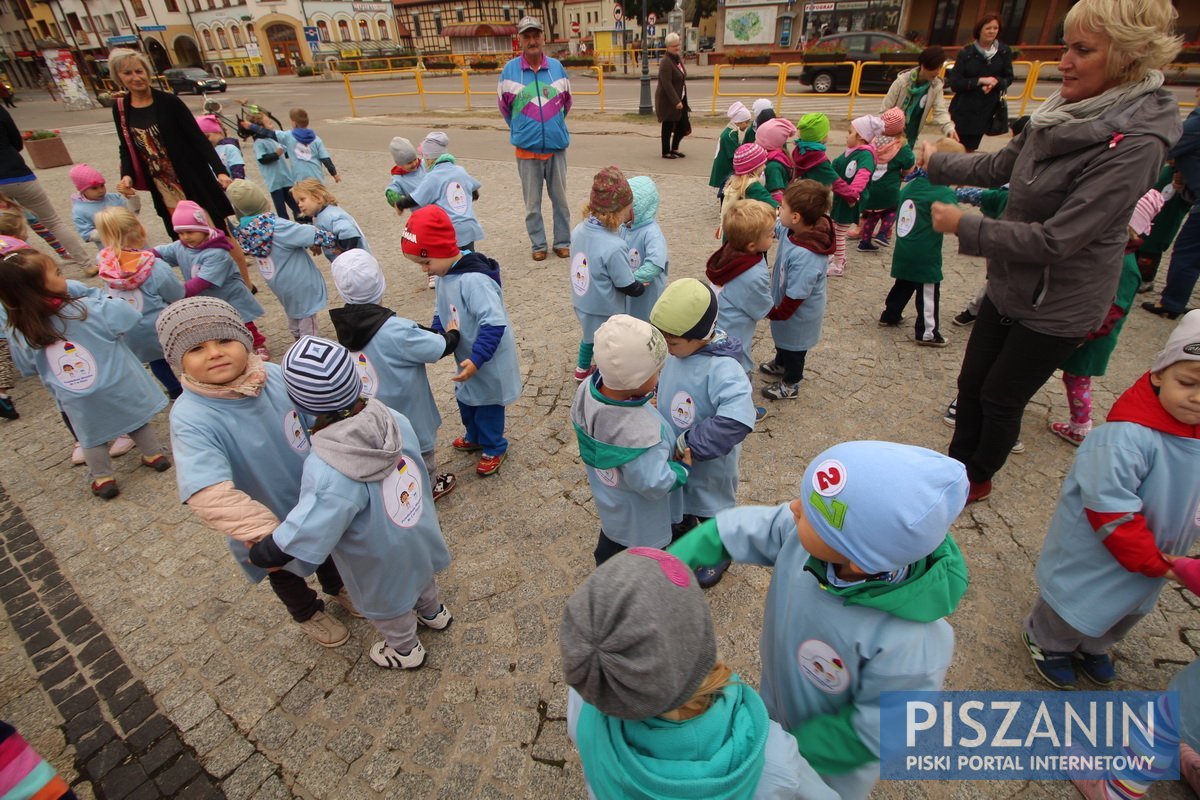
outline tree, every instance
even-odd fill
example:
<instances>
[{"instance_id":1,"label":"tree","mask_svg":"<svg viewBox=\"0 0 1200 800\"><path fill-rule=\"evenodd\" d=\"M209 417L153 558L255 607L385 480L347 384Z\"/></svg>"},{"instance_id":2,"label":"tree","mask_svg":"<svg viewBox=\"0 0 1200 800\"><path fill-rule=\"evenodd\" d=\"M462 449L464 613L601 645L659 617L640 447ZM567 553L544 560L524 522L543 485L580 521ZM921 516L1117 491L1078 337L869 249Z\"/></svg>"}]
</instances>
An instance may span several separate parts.
<instances>
[{"instance_id":1,"label":"tree","mask_svg":"<svg viewBox=\"0 0 1200 800\"><path fill-rule=\"evenodd\" d=\"M701 20L705 17L715 14L717 9L717 0L686 0L684 7L693 27L699 27Z\"/></svg>"}]
</instances>

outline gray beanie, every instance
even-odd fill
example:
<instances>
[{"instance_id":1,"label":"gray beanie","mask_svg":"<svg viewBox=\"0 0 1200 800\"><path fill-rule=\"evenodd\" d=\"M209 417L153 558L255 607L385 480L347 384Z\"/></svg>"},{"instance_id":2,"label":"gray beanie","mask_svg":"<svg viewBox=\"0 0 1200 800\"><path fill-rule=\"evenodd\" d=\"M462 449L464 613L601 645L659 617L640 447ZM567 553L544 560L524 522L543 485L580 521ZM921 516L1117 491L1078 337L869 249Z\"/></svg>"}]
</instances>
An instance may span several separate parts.
<instances>
[{"instance_id":1,"label":"gray beanie","mask_svg":"<svg viewBox=\"0 0 1200 800\"><path fill-rule=\"evenodd\" d=\"M566 683L605 715L628 720L648 719L680 707L690 699L716 664L716 641L709 607L691 571L676 557L654 548L636 547L618 554L601 565L566 602L559 638Z\"/></svg>"},{"instance_id":2,"label":"gray beanie","mask_svg":"<svg viewBox=\"0 0 1200 800\"><path fill-rule=\"evenodd\" d=\"M155 323L156 331L166 359L176 371L180 371L182 357L191 349L204 342L212 340L231 339L241 342L249 353L253 348L253 338L234 308L224 300L202 296L196 296L172 303L162 310Z\"/></svg>"},{"instance_id":3,"label":"gray beanie","mask_svg":"<svg viewBox=\"0 0 1200 800\"><path fill-rule=\"evenodd\" d=\"M401 137L394 137L390 143L390 151L396 165L401 165L409 163L418 158L418 154L416 149L408 139Z\"/></svg>"},{"instance_id":4,"label":"gray beanie","mask_svg":"<svg viewBox=\"0 0 1200 800\"><path fill-rule=\"evenodd\" d=\"M430 160L434 160L449 152L449 137L445 132L439 131L431 131L426 136L421 143L418 149L419 154L425 159Z\"/></svg>"}]
</instances>

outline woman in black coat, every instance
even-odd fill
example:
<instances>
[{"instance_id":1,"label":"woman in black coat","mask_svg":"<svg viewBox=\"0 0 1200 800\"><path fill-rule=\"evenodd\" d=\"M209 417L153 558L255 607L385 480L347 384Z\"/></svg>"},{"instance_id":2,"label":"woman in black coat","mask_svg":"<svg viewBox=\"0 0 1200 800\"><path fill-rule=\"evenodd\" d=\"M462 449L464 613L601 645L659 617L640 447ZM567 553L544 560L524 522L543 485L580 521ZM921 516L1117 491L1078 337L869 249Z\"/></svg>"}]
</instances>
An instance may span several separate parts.
<instances>
[{"instance_id":1,"label":"woman in black coat","mask_svg":"<svg viewBox=\"0 0 1200 800\"><path fill-rule=\"evenodd\" d=\"M670 159L685 157L679 148L683 138L692 132L688 115L689 109L686 93L686 71L681 58L681 41L679 35L673 32L666 35L664 42L665 50L660 60L657 86L655 94L655 108L657 117L661 125L661 139L662 157Z\"/></svg>"},{"instance_id":2,"label":"woman in black coat","mask_svg":"<svg viewBox=\"0 0 1200 800\"><path fill-rule=\"evenodd\" d=\"M1014 79L1012 50L998 38L1000 33L1000 17L991 12L982 17L972 29L975 41L959 50L953 69L948 77L948 82L954 93L949 110L961 143L969 151L976 151L987 131L998 104L1003 101L1004 93Z\"/></svg>"}]
</instances>

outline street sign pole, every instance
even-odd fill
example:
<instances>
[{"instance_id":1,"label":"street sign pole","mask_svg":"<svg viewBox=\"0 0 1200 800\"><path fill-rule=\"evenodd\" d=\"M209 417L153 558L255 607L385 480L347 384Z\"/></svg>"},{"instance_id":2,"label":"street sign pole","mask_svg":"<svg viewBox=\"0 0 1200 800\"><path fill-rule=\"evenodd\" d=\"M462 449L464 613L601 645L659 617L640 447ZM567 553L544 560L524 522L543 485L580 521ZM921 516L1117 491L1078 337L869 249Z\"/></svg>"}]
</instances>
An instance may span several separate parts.
<instances>
[{"instance_id":1,"label":"street sign pole","mask_svg":"<svg viewBox=\"0 0 1200 800\"><path fill-rule=\"evenodd\" d=\"M647 0L642 0L641 23L641 49L642 71L640 82L640 96L639 115L648 115L654 112L651 97L648 58L648 30L647 21L648 13Z\"/></svg>"}]
</instances>

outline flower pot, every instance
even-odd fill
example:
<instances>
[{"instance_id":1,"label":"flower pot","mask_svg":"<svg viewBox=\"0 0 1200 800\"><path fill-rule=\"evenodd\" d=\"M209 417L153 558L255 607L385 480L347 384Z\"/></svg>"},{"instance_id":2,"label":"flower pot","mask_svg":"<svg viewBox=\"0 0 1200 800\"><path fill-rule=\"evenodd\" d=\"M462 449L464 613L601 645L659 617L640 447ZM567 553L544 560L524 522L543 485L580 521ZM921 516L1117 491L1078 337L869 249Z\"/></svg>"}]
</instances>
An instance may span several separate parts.
<instances>
[{"instance_id":1,"label":"flower pot","mask_svg":"<svg viewBox=\"0 0 1200 800\"><path fill-rule=\"evenodd\" d=\"M30 157L35 167L39 169L44 169L73 164L73 161L65 145L63 138L57 137L42 139L29 139L24 142L24 150Z\"/></svg>"}]
</instances>

